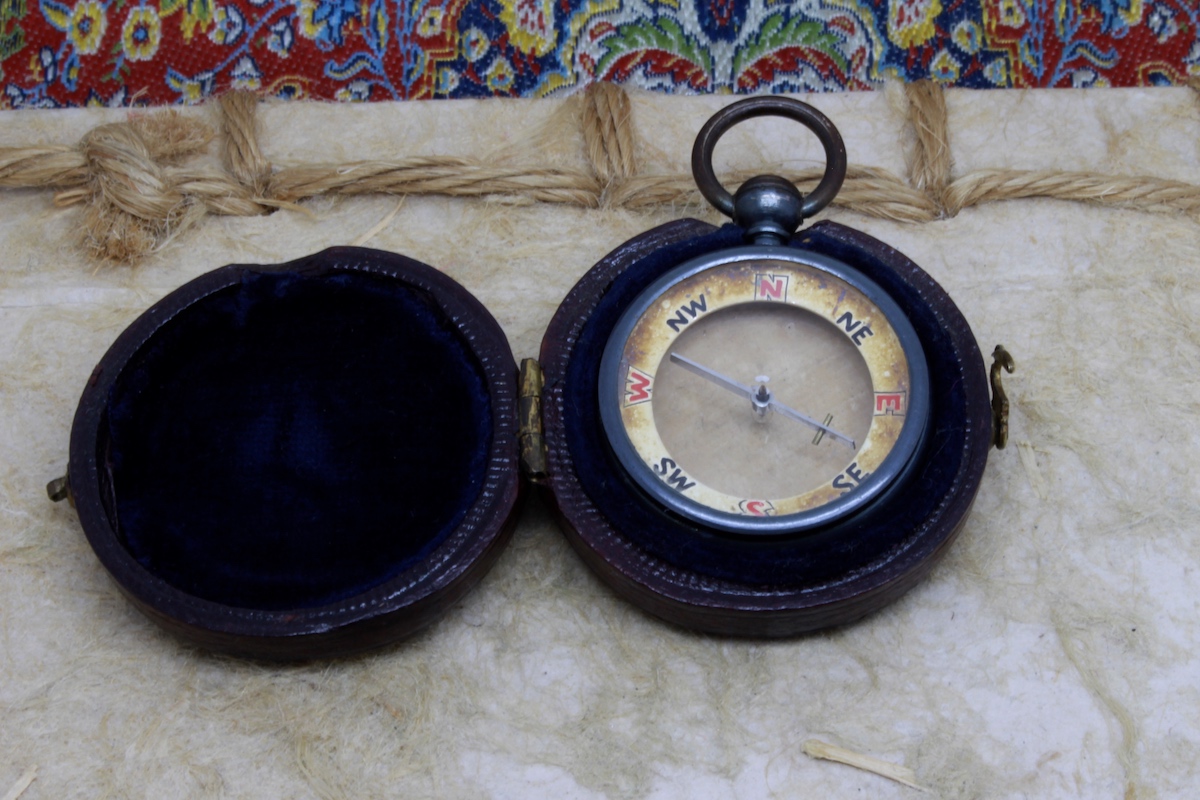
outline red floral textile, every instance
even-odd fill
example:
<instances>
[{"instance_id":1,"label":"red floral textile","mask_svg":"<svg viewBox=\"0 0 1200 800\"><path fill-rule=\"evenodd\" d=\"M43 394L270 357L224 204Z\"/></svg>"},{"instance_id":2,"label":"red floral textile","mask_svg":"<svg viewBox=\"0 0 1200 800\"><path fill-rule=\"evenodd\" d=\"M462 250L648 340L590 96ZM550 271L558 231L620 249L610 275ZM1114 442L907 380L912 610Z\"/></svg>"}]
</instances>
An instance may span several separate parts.
<instances>
[{"instance_id":1,"label":"red floral textile","mask_svg":"<svg viewBox=\"0 0 1200 800\"><path fill-rule=\"evenodd\" d=\"M820 91L873 88L890 78L931 78L957 87L1003 87L1179 84L1200 73L1200 4L1195 0L591 0L211 0L0 0L0 106L17 107L190 103L235 87L277 96L346 100L418 99L436 97L543 96L567 92L597 80L619 81L665 92Z\"/></svg>"}]
</instances>

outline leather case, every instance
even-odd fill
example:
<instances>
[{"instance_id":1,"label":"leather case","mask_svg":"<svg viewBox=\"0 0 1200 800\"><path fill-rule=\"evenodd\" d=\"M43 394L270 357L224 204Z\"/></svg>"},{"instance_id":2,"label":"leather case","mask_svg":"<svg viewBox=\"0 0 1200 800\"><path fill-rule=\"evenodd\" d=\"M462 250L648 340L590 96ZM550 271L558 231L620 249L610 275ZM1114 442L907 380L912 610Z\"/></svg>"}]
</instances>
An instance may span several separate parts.
<instances>
[{"instance_id":1,"label":"leather case","mask_svg":"<svg viewBox=\"0 0 1200 800\"><path fill-rule=\"evenodd\" d=\"M123 333L97 366L83 392L71 434L69 485L85 534L122 591L152 620L199 646L251 657L290 659L343 655L393 641L426 626L470 589L496 560L516 520L524 483L543 486L576 550L620 595L668 621L715 634L783 636L854 620L893 600L923 577L960 530L979 485L992 438L987 376L967 322L936 282L894 249L850 229L825 221L800 232L791 244L844 260L885 287L915 324L930 364L937 428L909 490L851 530L764 545L729 542L648 505L612 461L596 419L598 354L617 311L654 276L698 253L739 244L742 230L683 220L654 229L624 244L589 271L563 301L544 338L540 365L527 359L521 379L501 328L467 290L429 266L392 253L341 247L279 266L231 265L199 277L152 306Z\"/></svg>"}]
</instances>

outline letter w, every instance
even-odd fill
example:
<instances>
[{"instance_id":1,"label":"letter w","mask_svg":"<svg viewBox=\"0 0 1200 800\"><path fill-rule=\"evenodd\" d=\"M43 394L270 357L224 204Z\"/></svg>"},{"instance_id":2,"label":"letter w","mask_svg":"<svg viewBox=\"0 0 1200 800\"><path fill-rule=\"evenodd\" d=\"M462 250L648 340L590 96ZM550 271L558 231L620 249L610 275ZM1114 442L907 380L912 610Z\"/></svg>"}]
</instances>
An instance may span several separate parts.
<instances>
[{"instance_id":1,"label":"letter w","mask_svg":"<svg viewBox=\"0 0 1200 800\"><path fill-rule=\"evenodd\" d=\"M631 367L628 374L627 383L627 389L625 402L627 406L644 402L651 399L651 377Z\"/></svg>"},{"instance_id":2,"label":"letter w","mask_svg":"<svg viewBox=\"0 0 1200 800\"><path fill-rule=\"evenodd\" d=\"M666 482L680 491L684 491L695 485L696 482L688 481L685 475L676 467L671 476L666 478Z\"/></svg>"}]
</instances>

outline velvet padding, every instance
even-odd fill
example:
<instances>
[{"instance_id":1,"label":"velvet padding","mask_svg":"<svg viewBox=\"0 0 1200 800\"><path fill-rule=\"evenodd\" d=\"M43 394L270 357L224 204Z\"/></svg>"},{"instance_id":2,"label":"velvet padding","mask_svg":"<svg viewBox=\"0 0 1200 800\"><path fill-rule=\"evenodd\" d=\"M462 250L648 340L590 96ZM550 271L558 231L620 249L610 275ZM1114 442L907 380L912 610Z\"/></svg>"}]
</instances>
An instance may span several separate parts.
<instances>
[{"instance_id":1,"label":"velvet padding","mask_svg":"<svg viewBox=\"0 0 1200 800\"><path fill-rule=\"evenodd\" d=\"M667 270L694 257L743 244L743 232L733 225L660 248L630 266L613 280L582 329L563 380L564 435L580 485L613 529L650 555L678 569L742 585L816 587L855 574L907 544L951 492L960 468L971 423L962 380L964 366L934 307L922 297L922 289L872 254L824 232L838 230L819 223L793 239L790 246L833 257L857 270L881 286L910 318L926 355L931 381L931 427L913 470L861 514L823 530L768 541L737 539L702 528L656 504L625 475L608 445L599 417L597 381L600 356L621 312L645 288Z\"/></svg>"},{"instance_id":2,"label":"velvet padding","mask_svg":"<svg viewBox=\"0 0 1200 800\"><path fill-rule=\"evenodd\" d=\"M97 446L106 490L105 511L122 544L146 570L187 594L228 606L269 610L311 608L355 596L396 576L426 556L457 527L484 486L493 426L486 378L455 325L423 290L387 276L357 270L243 270L240 281L198 299L159 327L133 355L110 390Z\"/></svg>"}]
</instances>

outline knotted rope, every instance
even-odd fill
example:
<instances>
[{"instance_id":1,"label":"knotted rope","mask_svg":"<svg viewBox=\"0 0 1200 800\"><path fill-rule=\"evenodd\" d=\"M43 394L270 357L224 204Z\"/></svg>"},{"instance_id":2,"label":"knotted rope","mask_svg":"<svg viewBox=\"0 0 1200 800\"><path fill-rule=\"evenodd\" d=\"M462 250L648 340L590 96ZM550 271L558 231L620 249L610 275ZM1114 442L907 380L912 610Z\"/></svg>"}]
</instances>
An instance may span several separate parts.
<instances>
[{"instance_id":1,"label":"knotted rope","mask_svg":"<svg viewBox=\"0 0 1200 800\"><path fill-rule=\"evenodd\" d=\"M651 174L639 172L636 133L629 97L621 86L594 83L584 91L581 124L587 168L489 164L477 159L446 156L421 156L333 165L274 166L264 154L259 139L258 100L252 93L230 92L219 100L223 169L189 169L184 161L205 150L217 133L204 122L169 111L133 116L124 122L101 125L86 134L77 146L0 147L0 187L54 189L57 206L84 203L84 243L95 258L129 263L158 248L209 214L244 216L264 214L322 194L434 194L465 197L514 196L540 202L639 209L663 205L699 203L700 197L689 174ZM835 204L862 214L905 222L926 222L953 215L970 206L1003 200L1039 197L1160 212L1200 213L1200 186L1148 176L1113 176L1096 173L986 169L953 177L945 99L940 85L926 81L906 86L907 124L913 144L906 179L881 169L852 165ZM778 171L805 191L815 186L821 171ZM752 175L731 173L722 178L732 186Z\"/></svg>"}]
</instances>

